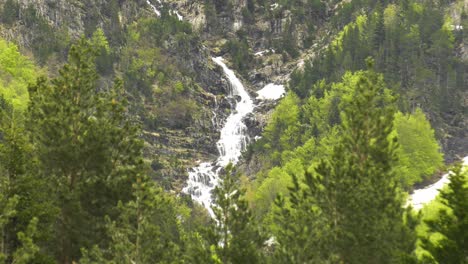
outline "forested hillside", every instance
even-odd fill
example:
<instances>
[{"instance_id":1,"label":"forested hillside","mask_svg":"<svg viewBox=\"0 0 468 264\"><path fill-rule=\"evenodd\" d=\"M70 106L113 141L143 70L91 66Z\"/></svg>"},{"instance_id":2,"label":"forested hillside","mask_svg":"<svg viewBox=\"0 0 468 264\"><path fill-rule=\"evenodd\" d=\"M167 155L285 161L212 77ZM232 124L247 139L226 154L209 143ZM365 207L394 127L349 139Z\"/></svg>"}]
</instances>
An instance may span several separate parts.
<instances>
[{"instance_id":1,"label":"forested hillside","mask_svg":"<svg viewBox=\"0 0 468 264\"><path fill-rule=\"evenodd\" d=\"M468 136L468 2L461 0L379 0L193 0L0 0L0 263L141 263L468 263ZM416 192L425 190L431 193L420 205L413 200Z\"/></svg>"}]
</instances>

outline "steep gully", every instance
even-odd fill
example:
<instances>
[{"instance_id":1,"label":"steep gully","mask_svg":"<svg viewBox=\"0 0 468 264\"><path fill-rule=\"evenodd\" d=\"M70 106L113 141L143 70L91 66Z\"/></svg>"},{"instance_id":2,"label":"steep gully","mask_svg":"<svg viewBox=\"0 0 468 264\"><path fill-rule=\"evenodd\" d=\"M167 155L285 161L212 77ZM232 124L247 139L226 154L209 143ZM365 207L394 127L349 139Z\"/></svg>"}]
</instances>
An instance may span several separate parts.
<instances>
[{"instance_id":1,"label":"steep gully","mask_svg":"<svg viewBox=\"0 0 468 264\"><path fill-rule=\"evenodd\" d=\"M189 178L186 186L182 191L191 195L193 199L203 205L212 216L213 213L211 209L212 201L211 191L218 185L220 171L231 162L234 165L238 162L242 152L245 150L250 140L247 134L247 128L242 119L253 111L255 106L252 100L242 84L235 74L223 61L222 57L211 58L217 64L222 68L229 82L230 89L228 93L228 97L233 98L240 97L240 101L236 103L235 109L227 119L223 127L220 132L220 138L217 144L219 155L216 161L210 162L203 162L189 171ZM436 197L440 189L448 183L450 171L442 177L438 182L424 188L416 190L410 195L407 204L411 204L414 208L418 210ZM268 99L273 100L279 99L285 92L283 85L268 84L262 90L258 91L259 96L256 98L264 100ZM155 14L160 18L160 11L148 0L147 3L152 9ZM176 15L180 21L184 18L176 11L171 10L171 14ZM468 166L468 156L463 159L464 166ZM163 4L157 0L159 5ZM213 123L217 120L214 117Z\"/></svg>"},{"instance_id":2,"label":"steep gully","mask_svg":"<svg viewBox=\"0 0 468 264\"><path fill-rule=\"evenodd\" d=\"M239 79L235 75L233 71L228 68L221 57L211 58L217 65L221 66L229 82L230 86L228 97L240 97L240 101L236 103L235 109L226 120L224 126L220 132L220 138L217 144L219 155L218 159L214 163L207 162L203 162L189 172L188 186L184 188L183 191L190 194L192 198L206 207L212 215L211 206L212 202L211 193L218 183L220 170L230 163L235 164L237 163L242 152L246 147L249 141L249 138L246 133L247 127L243 122L243 118L254 110L254 105L252 100Z\"/></svg>"},{"instance_id":3,"label":"steep gully","mask_svg":"<svg viewBox=\"0 0 468 264\"><path fill-rule=\"evenodd\" d=\"M234 97L239 96L240 100L236 105L235 110L227 119L224 126L221 130L220 138L217 144L219 155L218 159L214 162L205 162L201 163L196 167L189 171L189 179L183 191L190 194L194 200L205 206L212 216L211 204L212 204L211 192L218 185L220 170L230 163L237 164L242 151L245 150L249 142L249 138L246 133L248 129L243 122L243 118L254 110L255 107L250 97L242 84L233 71L228 68L221 57L211 59L217 64L221 66L230 84L229 97ZM440 180L433 184L421 189L415 190L409 197L407 204L411 204L417 210L421 209L424 205L435 199L440 189L444 187L449 181L450 172L443 176ZM257 92L260 95L256 99L279 99L284 93L284 87L281 85L268 84L261 90ZM463 159L463 165L468 167L468 156Z\"/></svg>"}]
</instances>

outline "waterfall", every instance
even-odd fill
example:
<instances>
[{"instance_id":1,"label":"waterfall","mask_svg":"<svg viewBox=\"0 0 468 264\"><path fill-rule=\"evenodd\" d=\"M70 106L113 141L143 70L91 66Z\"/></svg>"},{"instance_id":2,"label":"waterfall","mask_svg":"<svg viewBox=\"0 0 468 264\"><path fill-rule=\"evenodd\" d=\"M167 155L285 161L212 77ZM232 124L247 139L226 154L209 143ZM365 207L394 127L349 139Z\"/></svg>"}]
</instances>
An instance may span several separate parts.
<instances>
[{"instance_id":1,"label":"waterfall","mask_svg":"<svg viewBox=\"0 0 468 264\"><path fill-rule=\"evenodd\" d=\"M230 163L237 164L242 151L246 149L249 139L247 135L247 128L243 121L244 117L253 111L254 105L252 100L239 79L236 77L234 72L228 68L224 62L222 57L211 58L217 64L221 66L229 82L230 86L228 97L233 98L240 97L240 100L236 104L235 110L230 114L220 132L220 138L217 145L219 156L215 162L204 162L189 171L189 176L188 185L183 190L183 192L190 194L194 200L200 203L207 208L212 216L213 213L210 207L212 203L211 192L217 186L219 179L219 173L221 169Z\"/></svg>"},{"instance_id":2,"label":"waterfall","mask_svg":"<svg viewBox=\"0 0 468 264\"><path fill-rule=\"evenodd\" d=\"M156 16L160 17L161 15L160 11L152 4L151 4L152 3L148 0L146 1L148 5L151 5L150 6L155 14L156 14ZM157 2L161 3L160 1Z\"/></svg>"},{"instance_id":3,"label":"waterfall","mask_svg":"<svg viewBox=\"0 0 468 264\"><path fill-rule=\"evenodd\" d=\"M161 13L157 7L150 2L150 0L146 0L146 2L151 8L156 15L157 17L161 17ZM169 14L171 15L175 15L178 19L179 21L183 21L183 16L177 11L179 10L173 11L175 10L169 10ZM163 4L161 0L157 0L159 8Z\"/></svg>"}]
</instances>

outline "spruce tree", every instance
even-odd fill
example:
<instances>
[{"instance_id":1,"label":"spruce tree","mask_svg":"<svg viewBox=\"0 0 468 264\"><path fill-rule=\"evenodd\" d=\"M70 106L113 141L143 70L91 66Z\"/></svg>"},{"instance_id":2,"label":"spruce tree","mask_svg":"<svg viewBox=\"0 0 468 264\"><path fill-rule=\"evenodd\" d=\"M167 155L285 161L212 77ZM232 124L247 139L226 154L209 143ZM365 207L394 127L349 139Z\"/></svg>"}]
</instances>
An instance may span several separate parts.
<instances>
[{"instance_id":1,"label":"spruce tree","mask_svg":"<svg viewBox=\"0 0 468 264\"><path fill-rule=\"evenodd\" d=\"M396 262L403 252L402 246L406 238L403 217L402 203L398 181L393 168L396 161L396 138L389 138L393 128L392 124L394 113L394 108L381 76L371 70L364 72L355 73L356 83L352 97L344 100L342 119L342 138L340 143L335 147L331 159L323 160L316 168L316 187L309 184L314 180L309 180L308 186L316 189L318 204L330 221L335 254L339 256L340 260L347 263L389 263Z\"/></svg>"},{"instance_id":2,"label":"spruce tree","mask_svg":"<svg viewBox=\"0 0 468 264\"><path fill-rule=\"evenodd\" d=\"M273 239L275 251L273 257L273 263L325 263L334 259L330 249L329 239L330 235L330 224L324 216L322 210L317 205L316 199L312 192L313 188L305 188L301 186L296 176L292 174L293 180L293 186L289 188L289 198L287 199L279 195L275 201L276 206L274 214L275 225L273 229ZM308 179L312 176L309 172L305 174Z\"/></svg>"},{"instance_id":3,"label":"spruce tree","mask_svg":"<svg viewBox=\"0 0 468 264\"><path fill-rule=\"evenodd\" d=\"M466 170L464 172L460 165L456 165L452 171L449 177L450 182L446 189L441 190L440 196L443 203L446 207L438 211L438 215L436 219L425 221L428 227L430 233L438 233L442 235L442 238L435 240L425 237L421 237L423 248L430 252L432 256L437 262L442 264L449 263L468 263L468 214L467 210L468 206L468 174ZM426 258L426 262L434 262Z\"/></svg>"},{"instance_id":4,"label":"spruce tree","mask_svg":"<svg viewBox=\"0 0 468 264\"><path fill-rule=\"evenodd\" d=\"M356 72L345 85L349 85L353 93L342 97L341 109L344 109L341 116L341 138L329 158L322 158L311 173L307 173L303 185L296 184L295 188L291 189L289 210L287 205L279 206L281 211L292 211L288 214L278 214L277 224L279 228L290 219L294 222L300 215L299 225L303 226L299 231L294 224L287 224L278 237L281 249L293 254L295 245L299 246L298 239L313 241L308 236L317 236L315 243L304 243L308 250L316 253L307 255L298 251L305 259L289 260L295 263L319 263L323 262L354 263L391 263L408 261L414 245L414 238L403 222L404 214L398 177L395 173L394 168L397 157L395 152L397 147L396 139L390 136L393 129L392 123L394 114L393 98L385 87L382 76L372 70ZM288 236L281 235L290 232Z\"/></svg>"}]
</instances>

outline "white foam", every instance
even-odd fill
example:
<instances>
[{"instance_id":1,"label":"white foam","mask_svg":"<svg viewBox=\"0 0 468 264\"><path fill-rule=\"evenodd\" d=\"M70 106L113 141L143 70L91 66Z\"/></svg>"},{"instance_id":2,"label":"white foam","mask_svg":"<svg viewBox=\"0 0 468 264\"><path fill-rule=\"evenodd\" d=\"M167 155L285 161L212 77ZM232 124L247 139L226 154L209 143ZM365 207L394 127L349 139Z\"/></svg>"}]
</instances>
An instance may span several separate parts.
<instances>
[{"instance_id":1,"label":"white foam","mask_svg":"<svg viewBox=\"0 0 468 264\"><path fill-rule=\"evenodd\" d=\"M153 11L159 18L161 15L161 14L159 10L152 4L151 4L152 3L148 0L146 1L148 5L151 5L150 6L153 10ZM161 3L160 0L157 1L160 3Z\"/></svg>"},{"instance_id":2,"label":"white foam","mask_svg":"<svg viewBox=\"0 0 468 264\"><path fill-rule=\"evenodd\" d=\"M249 139L247 133L247 128L242 119L248 114L252 112L254 108L253 102L239 79L235 75L233 71L229 69L223 61L223 57L211 58L217 64L221 66L230 84L230 89L228 96L232 98L240 97L240 101L236 105L235 109L229 116L220 132L221 134L217 145L219 156L215 164L205 162L194 168L189 171L189 179L187 185L182 191L191 194L193 199L206 207L211 215L214 216L211 207L212 201L211 194L212 190L218 185L219 177L219 171L230 163L237 164L242 151L246 149Z\"/></svg>"},{"instance_id":3,"label":"white foam","mask_svg":"<svg viewBox=\"0 0 468 264\"><path fill-rule=\"evenodd\" d=\"M181 21L183 20L183 16L181 15L180 14L177 10L175 11L174 12L180 22Z\"/></svg>"},{"instance_id":4,"label":"white foam","mask_svg":"<svg viewBox=\"0 0 468 264\"><path fill-rule=\"evenodd\" d=\"M411 195L408 202L410 204L417 210L419 210L426 204L430 202L436 198L439 192L449 181L449 176L451 172L443 175L441 179L435 183L426 187L422 189L415 190ZM464 167L468 166L468 155L463 160L463 165Z\"/></svg>"}]
</instances>

